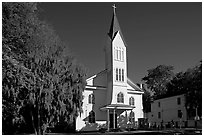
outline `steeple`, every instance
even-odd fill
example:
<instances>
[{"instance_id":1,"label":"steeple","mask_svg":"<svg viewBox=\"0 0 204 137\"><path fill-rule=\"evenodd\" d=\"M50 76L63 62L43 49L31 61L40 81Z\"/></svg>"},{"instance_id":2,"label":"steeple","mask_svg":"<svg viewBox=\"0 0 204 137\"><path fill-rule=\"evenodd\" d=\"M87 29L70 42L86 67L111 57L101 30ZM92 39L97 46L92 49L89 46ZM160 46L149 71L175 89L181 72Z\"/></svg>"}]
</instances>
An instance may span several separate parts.
<instances>
[{"instance_id":1,"label":"steeple","mask_svg":"<svg viewBox=\"0 0 204 137\"><path fill-rule=\"evenodd\" d=\"M124 40L120 27L116 14L116 8L115 4L111 7L113 7L113 14L111 24L109 31L109 33L108 34L112 41L115 37L115 36L119 30L119 32L123 40L124 42Z\"/></svg>"}]
</instances>

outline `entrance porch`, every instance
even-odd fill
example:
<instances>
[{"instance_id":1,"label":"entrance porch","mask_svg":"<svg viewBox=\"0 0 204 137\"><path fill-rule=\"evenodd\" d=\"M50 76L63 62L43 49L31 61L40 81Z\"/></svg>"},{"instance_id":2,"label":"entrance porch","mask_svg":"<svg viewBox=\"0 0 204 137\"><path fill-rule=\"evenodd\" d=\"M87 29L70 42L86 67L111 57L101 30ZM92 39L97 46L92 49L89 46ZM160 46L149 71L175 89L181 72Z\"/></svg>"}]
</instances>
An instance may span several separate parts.
<instances>
[{"instance_id":1,"label":"entrance porch","mask_svg":"<svg viewBox=\"0 0 204 137\"><path fill-rule=\"evenodd\" d=\"M124 113L125 111L125 117L122 118L124 118L123 121L125 121L126 126L129 123L130 119L128 119L127 115L127 111L129 111L133 109L135 107L133 106L122 104L109 104L111 105L106 105L106 106L101 108L101 110L106 111L107 113L107 121L106 123L108 131L111 129L115 129L118 128L118 121L117 117L121 115L120 114Z\"/></svg>"}]
</instances>

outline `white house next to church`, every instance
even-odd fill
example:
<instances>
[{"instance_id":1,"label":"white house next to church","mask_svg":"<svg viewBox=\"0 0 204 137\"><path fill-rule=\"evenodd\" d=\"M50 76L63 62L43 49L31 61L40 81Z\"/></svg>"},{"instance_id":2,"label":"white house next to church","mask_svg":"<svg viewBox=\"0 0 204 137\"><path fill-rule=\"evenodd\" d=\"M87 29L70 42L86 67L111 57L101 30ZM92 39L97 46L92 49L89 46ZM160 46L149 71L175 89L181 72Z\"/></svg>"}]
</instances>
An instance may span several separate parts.
<instances>
[{"instance_id":1,"label":"white house next to church","mask_svg":"<svg viewBox=\"0 0 204 137\"><path fill-rule=\"evenodd\" d=\"M105 48L105 69L97 74L87 79L87 83L85 91L83 93L84 98L83 101L83 112L77 117L76 122L76 130L95 130L103 127L108 129L122 128L126 128L130 127L134 128L137 127L139 118L143 118L143 113L142 98L143 90L137 85L132 82L127 76L127 45L124 40L116 15L114 6L114 10L110 28L108 35L108 42Z\"/></svg>"},{"instance_id":2,"label":"white house next to church","mask_svg":"<svg viewBox=\"0 0 204 137\"><path fill-rule=\"evenodd\" d=\"M187 110L185 105L186 101L186 99L185 94L179 94L181 95L176 95L168 97L166 97L155 100L151 104L151 112L150 112L146 114L146 118L148 119L149 126L156 127L162 127L160 126L166 127L170 127L171 124L178 128L179 127L186 127L184 128L191 127L195 127L196 121L197 118L197 126L201 126L201 119L200 121L196 114L196 119L193 119L188 115Z\"/></svg>"},{"instance_id":3,"label":"white house next to church","mask_svg":"<svg viewBox=\"0 0 204 137\"><path fill-rule=\"evenodd\" d=\"M182 128L184 126L185 122L186 120L187 122L187 113L185 107L185 97L183 93L182 95L180 95L158 99L151 103L151 112L148 113L148 119L150 124L152 125L156 124L157 126L162 124L165 125L173 121L174 121L176 125L178 125L182 124ZM182 112L182 118L180 115Z\"/></svg>"}]
</instances>

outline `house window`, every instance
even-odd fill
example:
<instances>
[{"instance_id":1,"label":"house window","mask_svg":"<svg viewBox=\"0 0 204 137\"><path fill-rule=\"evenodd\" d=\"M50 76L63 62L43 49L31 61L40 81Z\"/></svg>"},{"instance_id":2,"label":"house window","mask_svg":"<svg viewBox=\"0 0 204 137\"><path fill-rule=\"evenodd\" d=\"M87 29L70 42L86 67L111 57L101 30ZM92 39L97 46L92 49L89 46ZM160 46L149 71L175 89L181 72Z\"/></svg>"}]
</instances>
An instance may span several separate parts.
<instances>
[{"instance_id":1,"label":"house window","mask_svg":"<svg viewBox=\"0 0 204 137\"><path fill-rule=\"evenodd\" d=\"M90 94L88 100L89 104L94 104L95 103L95 99L93 94Z\"/></svg>"},{"instance_id":2,"label":"house window","mask_svg":"<svg viewBox=\"0 0 204 137\"><path fill-rule=\"evenodd\" d=\"M133 105L134 107L134 99L135 98L131 97L129 99L129 105Z\"/></svg>"},{"instance_id":3,"label":"house window","mask_svg":"<svg viewBox=\"0 0 204 137\"><path fill-rule=\"evenodd\" d=\"M118 68L116 68L116 81L118 81Z\"/></svg>"},{"instance_id":4,"label":"house window","mask_svg":"<svg viewBox=\"0 0 204 137\"><path fill-rule=\"evenodd\" d=\"M158 107L160 107L160 102L158 102Z\"/></svg>"},{"instance_id":5,"label":"house window","mask_svg":"<svg viewBox=\"0 0 204 137\"><path fill-rule=\"evenodd\" d=\"M177 98L177 104L180 105L181 103L181 98L179 98L181 97Z\"/></svg>"},{"instance_id":6,"label":"house window","mask_svg":"<svg viewBox=\"0 0 204 137\"><path fill-rule=\"evenodd\" d=\"M89 123L95 123L95 113L96 112L93 111L89 112Z\"/></svg>"},{"instance_id":7,"label":"house window","mask_svg":"<svg viewBox=\"0 0 204 137\"><path fill-rule=\"evenodd\" d=\"M158 117L160 120L161 116L161 112L158 112Z\"/></svg>"},{"instance_id":8,"label":"house window","mask_svg":"<svg viewBox=\"0 0 204 137\"><path fill-rule=\"evenodd\" d=\"M120 92L117 96L117 102L120 103L124 103L124 97L123 93Z\"/></svg>"},{"instance_id":9,"label":"house window","mask_svg":"<svg viewBox=\"0 0 204 137\"><path fill-rule=\"evenodd\" d=\"M178 110L178 118L182 118L183 114L181 110Z\"/></svg>"},{"instance_id":10,"label":"house window","mask_svg":"<svg viewBox=\"0 0 204 137\"><path fill-rule=\"evenodd\" d=\"M132 122L130 123L135 122L135 113L132 111L131 111L129 117L129 121Z\"/></svg>"},{"instance_id":11,"label":"house window","mask_svg":"<svg viewBox=\"0 0 204 137\"><path fill-rule=\"evenodd\" d=\"M124 69L122 69L122 81L124 81Z\"/></svg>"}]
</instances>

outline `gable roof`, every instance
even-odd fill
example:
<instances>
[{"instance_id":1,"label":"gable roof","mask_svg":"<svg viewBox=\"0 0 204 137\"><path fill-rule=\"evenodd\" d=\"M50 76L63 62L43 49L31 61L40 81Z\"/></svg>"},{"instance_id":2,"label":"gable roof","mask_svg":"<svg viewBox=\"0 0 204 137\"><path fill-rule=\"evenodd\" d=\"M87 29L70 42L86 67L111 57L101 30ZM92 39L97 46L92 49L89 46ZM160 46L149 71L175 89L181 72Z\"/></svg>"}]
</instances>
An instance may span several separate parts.
<instances>
[{"instance_id":1,"label":"gable roof","mask_svg":"<svg viewBox=\"0 0 204 137\"><path fill-rule=\"evenodd\" d=\"M96 74L86 79L86 81L88 81L100 75L105 73L107 70L106 68L105 70L103 70Z\"/></svg>"},{"instance_id":2,"label":"gable roof","mask_svg":"<svg viewBox=\"0 0 204 137\"><path fill-rule=\"evenodd\" d=\"M107 69L103 70L96 74L90 77L86 80L87 82L87 88L90 87L97 87L101 88L101 86L97 85L92 85L88 84L88 81L90 81L99 76L103 75L107 73ZM128 88L128 90L133 90L131 91L135 90L139 92L143 92L143 91L137 84L133 84L135 83L133 82L127 77L127 83L128 85L127 86L132 88ZM103 86L102 86L102 88L107 88Z\"/></svg>"},{"instance_id":3,"label":"gable roof","mask_svg":"<svg viewBox=\"0 0 204 137\"><path fill-rule=\"evenodd\" d=\"M135 84L128 78L127 79L127 83L136 90L139 91L143 92L143 91L139 86Z\"/></svg>"},{"instance_id":4,"label":"gable roof","mask_svg":"<svg viewBox=\"0 0 204 137\"><path fill-rule=\"evenodd\" d=\"M165 96L160 98L154 99L153 102L164 101L162 100L167 100L175 98L182 97L182 96L185 97L185 94L183 93L179 93L181 94L173 95Z\"/></svg>"}]
</instances>

